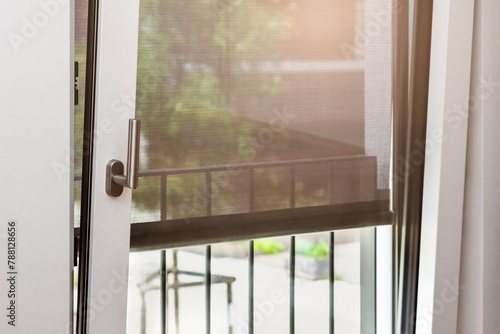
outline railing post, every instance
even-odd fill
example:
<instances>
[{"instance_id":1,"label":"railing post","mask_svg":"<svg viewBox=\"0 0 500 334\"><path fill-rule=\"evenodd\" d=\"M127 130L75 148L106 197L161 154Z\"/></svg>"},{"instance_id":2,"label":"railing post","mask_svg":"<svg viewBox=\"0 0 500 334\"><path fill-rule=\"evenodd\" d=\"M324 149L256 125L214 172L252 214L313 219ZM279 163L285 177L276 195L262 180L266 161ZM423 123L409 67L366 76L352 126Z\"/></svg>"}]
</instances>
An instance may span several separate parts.
<instances>
[{"instance_id":1,"label":"railing post","mask_svg":"<svg viewBox=\"0 0 500 334\"><path fill-rule=\"evenodd\" d=\"M296 204L296 193L295 188L296 190L295 179L295 165L291 165L290 168L290 180L289 187L290 195L289 204L290 208L295 208Z\"/></svg>"},{"instance_id":2,"label":"railing post","mask_svg":"<svg viewBox=\"0 0 500 334\"><path fill-rule=\"evenodd\" d=\"M252 239L249 243L249 297L249 301L248 308L249 306L248 317L248 334L254 334L254 242ZM255 175L254 168L249 168L249 212L253 212L255 205L254 201L255 199Z\"/></svg>"},{"instance_id":3,"label":"railing post","mask_svg":"<svg viewBox=\"0 0 500 334\"><path fill-rule=\"evenodd\" d=\"M206 216L211 216L212 212L212 178L211 171L207 171L206 173L205 171L205 200L206 208L205 206Z\"/></svg>"},{"instance_id":4,"label":"railing post","mask_svg":"<svg viewBox=\"0 0 500 334\"><path fill-rule=\"evenodd\" d=\"M176 334L179 334L180 329L179 304L179 294L178 287L179 279L178 258L177 249L173 249L173 263L174 285L174 305Z\"/></svg>"},{"instance_id":5,"label":"railing post","mask_svg":"<svg viewBox=\"0 0 500 334\"><path fill-rule=\"evenodd\" d=\"M146 324L147 326L146 319L146 314L147 310L146 307L145 292L140 289L139 290L140 296L142 304L141 305L141 334L146 334Z\"/></svg>"},{"instance_id":6,"label":"railing post","mask_svg":"<svg viewBox=\"0 0 500 334\"><path fill-rule=\"evenodd\" d=\"M330 235L329 260L329 333L334 334L335 330L334 324L335 312L335 288L335 269L334 253L335 233L331 231ZM334 200L334 168L335 166L333 161L328 164L329 168L329 178L328 182L329 188L329 204L333 206Z\"/></svg>"},{"instance_id":7,"label":"railing post","mask_svg":"<svg viewBox=\"0 0 500 334\"><path fill-rule=\"evenodd\" d=\"M232 283L227 283L227 292L228 312L228 332L229 334L233 334L233 328L232 309L233 302L232 291Z\"/></svg>"},{"instance_id":8,"label":"railing post","mask_svg":"<svg viewBox=\"0 0 500 334\"><path fill-rule=\"evenodd\" d=\"M290 237L290 308L289 312L290 324L290 334L295 334L295 236ZM295 208L296 204L295 189L295 165L290 165L290 180L289 187L290 195L289 204L290 208Z\"/></svg>"},{"instance_id":9,"label":"railing post","mask_svg":"<svg viewBox=\"0 0 500 334\"><path fill-rule=\"evenodd\" d=\"M329 188L329 204L332 205L334 204L334 181L333 183L334 177L334 172L335 164L333 161L328 164L329 166L329 178L328 182Z\"/></svg>"},{"instance_id":10,"label":"railing post","mask_svg":"<svg viewBox=\"0 0 500 334\"><path fill-rule=\"evenodd\" d=\"M211 271L211 246L207 244L206 248L205 261L205 308L206 320L206 334L211 334L211 280L212 276ZM205 186L206 208L206 215L211 217L212 211L212 178L211 171L207 171L205 174Z\"/></svg>"},{"instance_id":11,"label":"railing post","mask_svg":"<svg viewBox=\"0 0 500 334\"><path fill-rule=\"evenodd\" d=\"M249 168L249 212L253 212L255 208L255 175L254 168Z\"/></svg>"},{"instance_id":12,"label":"railing post","mask_svg":"<svg viewBox=\"0 0 500 334\"><path fill-rule=\"evenodd\" d=\"M295 334L295 251L296 253L295 246L295 236L290 237L290 282L289 293L290 297L289 312L289 334Z\"/></svg>"},{"instance_id":13,"label":"railing post","mask_svg":"<svg viewBox=\"0 0 500 334\"><path fill-rule=\"evenodd\" d=\"M167 175L162 173L161 178L161 199L160 197L161 205L161 219L162 221L167 219Z\"/></svg>"},{"instance_id":14,"label":"railing post","mask_svg":"<svg viewBox=\"0 0 500 334\"><path fill-rule=\"evenodd\" d=\"M206 334L211 334L211 280L212 276L211 271L211 246L207 244L206 248L205 263L205 300L206 330Z\"/></svg>"},{"instance_id":15,"label":"railing post","mask_svg":"<svg viewBox=\"0 0 500 334\"><path fill-rule=\"evenodd\" d=\"M249 300L248 329L248 334L254 334L254 242L252 239L249 244Z\"/></svg>"},{"instance_id":16,"label":"railing post","mask_svg":"<svg viewBox=\"0 0 500 334\"><path fill-rule=\"evenodd\" d=\"M329 333L334 334L335 331L334 326L335 311L334 303L335 299L334 298L334 293L335 271L334 253L335 233L333 232L330 233L329 257Z\"/></svg>"},{"instance_id":17,"label":"railing post","mask_svg":"<svg viewBox=\"0 0 500 334\"><path fill-rule=\"evenodd\" d=\"M161 250L161 268L160 273L161 287L160 285L161 293L161 333L166 334L167 330L167 307L166 309L167 301L166 303L168 290L167 290L166 267L166 250Z\"/></svg>"}]
</instances>

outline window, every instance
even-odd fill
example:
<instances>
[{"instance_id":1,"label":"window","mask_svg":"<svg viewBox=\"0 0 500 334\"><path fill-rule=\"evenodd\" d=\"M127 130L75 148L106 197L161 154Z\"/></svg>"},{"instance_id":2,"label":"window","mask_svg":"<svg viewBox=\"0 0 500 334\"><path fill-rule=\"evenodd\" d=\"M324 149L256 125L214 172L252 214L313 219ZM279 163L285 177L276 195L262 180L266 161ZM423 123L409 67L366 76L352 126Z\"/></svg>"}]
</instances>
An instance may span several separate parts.
<instances>
[{"instance_id":1,"label":"window","mask_svg":"<svg viewBox=\"0 0 500 334\"><path fill-rule=\"evenodd\" d=\"M393 90L393 82L402 83L402 92L408 83L398 76L406 70L399 48L405 48L408 18L393 22L393 14L408 11L387 0L343 1L228 1L163 1L143 0L140 5L138 35L136 85L111 96L108 113L125 120L133 113L142 121L140 185L133 193L131 239L131 251L154 250L154 254L132 253L131 261L149 260L155 266L131 264L131 278L138 279L139 289L131 285L129 305L136 308L140 300L142 319L137 331L153 330L147 319L159 326L179 326L179 308L175 306L174 323L167 325L166 303L172 286L175 301L179 302L180 287L195 285L192 277L201 279L203 292L198 292L197 301L205 300L204 328L208 333L213 328L217 280L241 282L234 274L215 271L218 254L212 244L245 241L249 283L245 312L234 311L235 299L226 301L231 313L244 318L248 333L256 330L255 259L265 249L282 249L288 254L289 291L286 317L277 318L293 332L301 320L294 294L301 278L297 276L297 252L321 252L321 246L329 259L328 308L325 324L331 332L335 329L334 292L335 238L342 239L338 230L357 229L349 238L358 243L360 274L360 320L352 329L376 331L378 316L374 309L383 298L376 298L383 292L390 310L392 292L390 275L380 276L375 264L381 259L381 250L391 250L389 234L376 232L375 226L390 226L394 220L391 204L393 151L392 142L393 102ZM145 310L151 302L146 295L149 288L160 291L163 300L155 300L160 317L150 317ZM205 261L188 270L182 268L193 252L201 252ZM309 249L301 250L303 242L313 244ZM382 281L387 283L384 292L377 288ZM229 332L238 325L229 319ZM169 269L174 277L173 283L167 280ZM327 234L302 237L319 231ZM386 315L390 327L392 314ZM111 24L109 18L101 24Z\"/></svg>"}]
</instances>

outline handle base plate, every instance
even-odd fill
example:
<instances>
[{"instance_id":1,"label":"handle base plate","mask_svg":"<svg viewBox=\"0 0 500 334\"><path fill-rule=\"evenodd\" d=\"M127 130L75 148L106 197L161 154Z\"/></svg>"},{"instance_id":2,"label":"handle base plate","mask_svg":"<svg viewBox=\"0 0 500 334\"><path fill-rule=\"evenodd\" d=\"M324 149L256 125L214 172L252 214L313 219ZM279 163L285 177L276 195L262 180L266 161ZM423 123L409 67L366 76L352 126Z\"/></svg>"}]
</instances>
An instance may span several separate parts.
<instances>
[{"instance_id":1,"label":"handle base plate","mask_svg":"<svg viewBox=\"0 0 500 334\"><path fill-rule=\"evenodd\" d=\"M106 170L106 194L113 197L118 197L122 194L123 190L123 186L113 182L113 176L116 174L124 174L124 164L118 160L112 159L107 163Z\"/></svg>"}]
</instances>

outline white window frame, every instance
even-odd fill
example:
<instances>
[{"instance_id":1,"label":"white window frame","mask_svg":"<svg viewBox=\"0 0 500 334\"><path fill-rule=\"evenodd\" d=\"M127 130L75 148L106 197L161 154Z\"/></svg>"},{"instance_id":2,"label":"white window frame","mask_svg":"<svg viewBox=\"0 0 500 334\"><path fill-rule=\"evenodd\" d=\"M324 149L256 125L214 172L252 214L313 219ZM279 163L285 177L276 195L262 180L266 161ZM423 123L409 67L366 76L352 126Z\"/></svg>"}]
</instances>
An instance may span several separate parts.
<instances>
[{"instance_id":1,"label":"white window frame","mask_svg":"<svg viewBox=\"0 0 500 334\"><path fill-rule=\"evenodd\" d=\"M470 81L474 9L474 0L434 0L428 109L425 169L418 291L417 303L416 334L437 333L457 333L458 292L452 291L459 281L463 214L467 135L467 118ZM460 105L464 113L464 120L458 128L449 118L454 106Z\"/></svg>"}]
</instances>

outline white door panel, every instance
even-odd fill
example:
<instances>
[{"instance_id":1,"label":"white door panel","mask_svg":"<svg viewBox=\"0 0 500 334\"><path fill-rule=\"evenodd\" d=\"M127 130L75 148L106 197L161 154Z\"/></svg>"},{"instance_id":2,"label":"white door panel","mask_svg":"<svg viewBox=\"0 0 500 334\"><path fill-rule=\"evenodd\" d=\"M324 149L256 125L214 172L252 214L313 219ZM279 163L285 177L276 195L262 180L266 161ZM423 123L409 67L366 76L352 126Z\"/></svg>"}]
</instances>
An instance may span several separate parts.
<instances>
[{"instance_id":1,"label":"white door panel","mask_svg":"<svg viewBox=\"0 0 500 334\"><path fill-rule=\"evenodd\" d=\"M0 7L0 148L0 308L0 333L69 333L72 325L73 308L72 304L73 288L73 174L72 170L73 126L73 2L60 0L48 1L29 0L18 2L1 2ZM9 236L7 228L9 221L12 225Z\"/></svg>"}]
</instances>

